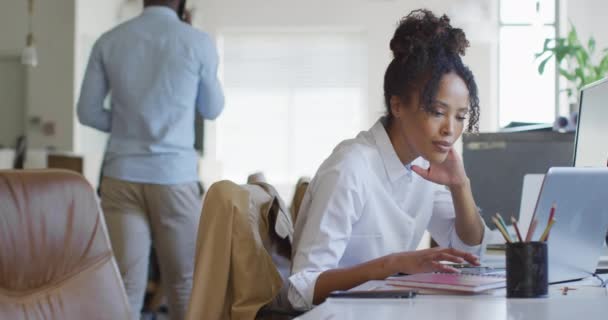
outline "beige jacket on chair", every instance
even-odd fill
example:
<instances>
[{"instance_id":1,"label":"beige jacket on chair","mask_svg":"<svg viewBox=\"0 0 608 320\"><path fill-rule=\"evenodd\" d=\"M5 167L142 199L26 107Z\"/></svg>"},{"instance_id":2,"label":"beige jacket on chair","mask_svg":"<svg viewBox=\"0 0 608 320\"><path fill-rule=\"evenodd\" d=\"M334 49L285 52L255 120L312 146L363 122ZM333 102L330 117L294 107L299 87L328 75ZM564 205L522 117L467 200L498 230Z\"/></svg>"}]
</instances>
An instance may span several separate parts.
<instances>
[{"instance_id":1,"label":"beige jacket on chair","mask_svg":"<svg viewBox=\"0 0 608 320\"><path fill-rule=\"evenodd\" d=\"M289 263L291 255L291 239L293 232L293 223L289 212L274 189L270 185L263 183L240 186L228 181L221 181L212 185L206 195L198 233L193 288L187 318L191 320L254 320L259 310L277 298L289 271Z\"/></svg>"},{"instance_id":2,"label":"beige jacket on chair","mask_svg":"<svg viewBox=\"0 0 608 320\"><path fill-rule=\"evenodd\" d=\"M297 219L297 216L305 194L308 187L310 183L310 179L307 177L301 177L296 184L290 210L294 224Z\"/></svg>"},{"instance_id":3,"label":"beige jacket on chair","mask_svg":"<svg viewBox=\"0 0 608 320\"><path fill-rule=\"evenodd\" d=\"M113 257L105 225L93 189L81 175L67 171L57 170L0 170L0 319L20 320L25 319L32 320L129 319L130 315L128 301L118 269Z\"/></svg>"}]
</instances>

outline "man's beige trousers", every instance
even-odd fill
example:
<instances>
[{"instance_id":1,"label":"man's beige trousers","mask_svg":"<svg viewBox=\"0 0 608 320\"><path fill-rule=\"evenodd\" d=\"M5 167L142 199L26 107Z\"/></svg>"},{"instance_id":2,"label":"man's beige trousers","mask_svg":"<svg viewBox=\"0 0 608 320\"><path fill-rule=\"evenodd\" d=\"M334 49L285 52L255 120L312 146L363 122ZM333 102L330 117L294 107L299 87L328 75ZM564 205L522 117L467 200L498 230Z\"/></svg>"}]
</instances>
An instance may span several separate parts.
<instances>
[{"instance_id":1,"label":"man's beige trousers","mask_svg":"<svg viewBox=\"0 0 608 320\"><path fill-rule=\"evenodd\" d=\"M192 288L192 280L197 233L202 201L199 187L196 182L174 185L166 185L135 183L104 177L101 186L101 204L105 217L115 257L119 267L130 302L134 319L139 319L146 288L151 245L155 248L160 268L161 282L168 299L170 318L181 320L185 317Z\"/></svg>"}]
</instances>

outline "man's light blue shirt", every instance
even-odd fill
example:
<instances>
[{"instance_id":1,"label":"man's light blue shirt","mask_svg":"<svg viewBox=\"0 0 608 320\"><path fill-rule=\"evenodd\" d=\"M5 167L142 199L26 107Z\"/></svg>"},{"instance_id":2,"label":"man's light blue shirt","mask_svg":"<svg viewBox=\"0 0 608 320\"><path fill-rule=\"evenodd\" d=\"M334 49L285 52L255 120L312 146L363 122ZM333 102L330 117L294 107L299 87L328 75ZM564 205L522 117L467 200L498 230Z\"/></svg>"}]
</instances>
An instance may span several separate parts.
<instances>
[{"instance_id":1,"label":"man's light blue shirt","mask_svg":"<svg viewBox=\"0 0 608 320\"><path fill-rule=\"evenodd\" d=\"M101 36L93 48L82 86L77 108L78 118L83 124L111 134L102 170L105 176L133 182L160 184L176 184L197 181L198 156L194 148L194 122L196 110L206 119L215 119L224 108L224 97L217 77L218 61L217 50L211 37L179 20L175 12L168 7L152 6L144 9L141 15L120 25ZM111 100L110 110L104 109L104 100L109 93Z\"/></svg>"}]
</instances>

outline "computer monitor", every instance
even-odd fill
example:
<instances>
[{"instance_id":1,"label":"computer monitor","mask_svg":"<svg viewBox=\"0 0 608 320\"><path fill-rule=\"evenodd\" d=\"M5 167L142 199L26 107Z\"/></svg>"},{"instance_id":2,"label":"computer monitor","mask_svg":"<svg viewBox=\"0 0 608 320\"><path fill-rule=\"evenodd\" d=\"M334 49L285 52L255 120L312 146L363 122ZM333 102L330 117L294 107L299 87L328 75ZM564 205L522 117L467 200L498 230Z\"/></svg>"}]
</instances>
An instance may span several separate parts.
<instances>
[{"instance_id":1,"label":"computer monitor","mask_svg":"<svg viewBox=\"0 0 608 320\"><path fill-rule=\"evenodd\" d=\"M573 165L576 167L603 167L608 166L608 143L606 139L608 132L607 126L608 122L608 77L584 87L580 92L579 109L575 142Z\"/></svg>"},{"instance_id":2,"label":"computer monitor","mask_svg":"<svg viewBox=\"0 0 608 320\"><path fill-rule=\"evenodd\" d=\"M605 78L582 88L579 99L579 109L575 142L573 162L573 166L578 167L599 167L608 166L608 143L606 142L607 130L605 128L608 121L608 78ZM608 243L608 232L605 239L607 245Z\"/></svg>"}]
</instances>

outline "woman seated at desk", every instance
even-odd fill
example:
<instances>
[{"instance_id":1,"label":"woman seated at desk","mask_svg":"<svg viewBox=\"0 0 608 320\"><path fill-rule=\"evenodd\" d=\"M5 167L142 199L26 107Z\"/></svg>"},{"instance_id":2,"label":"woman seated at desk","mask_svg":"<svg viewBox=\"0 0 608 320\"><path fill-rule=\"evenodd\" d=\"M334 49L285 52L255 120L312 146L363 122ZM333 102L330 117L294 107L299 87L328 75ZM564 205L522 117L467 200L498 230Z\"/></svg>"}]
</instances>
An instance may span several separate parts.
<instances>
[{"instance_id":1,"label":"woman seated at desk","mask_svg":"<svg viewBox=\"0 0 608 320\"><path fill-rule=\"evenodd\" d=\"M370 280L383 279L396 273L451 272L456 271L439 261L465 262L477 264L487 230L477 210L463 164L453 145L463 132L467 118L467 131L476 129L479 113L477 87L472 72L461 61L468 43L463 30L451 27L448 16L437 17L428 10L415 10L402 19L390 43L394 58L386 70L384 81L386 116L379 119L371 129L339 144L319 168L305 195L295 228L293 265L288 297L294 309L307 309L324 301L331 291L349 289ZM415 251L426 229L442 247Z\"/></svg>"}]
</instances>

